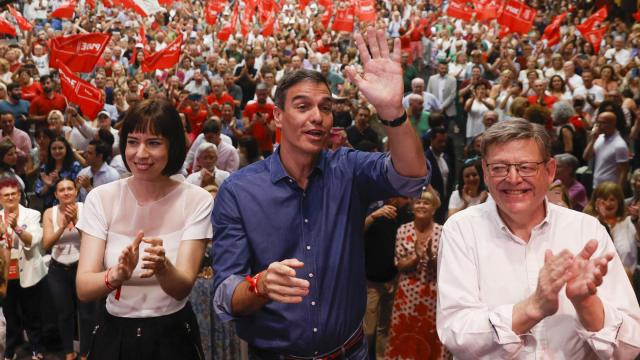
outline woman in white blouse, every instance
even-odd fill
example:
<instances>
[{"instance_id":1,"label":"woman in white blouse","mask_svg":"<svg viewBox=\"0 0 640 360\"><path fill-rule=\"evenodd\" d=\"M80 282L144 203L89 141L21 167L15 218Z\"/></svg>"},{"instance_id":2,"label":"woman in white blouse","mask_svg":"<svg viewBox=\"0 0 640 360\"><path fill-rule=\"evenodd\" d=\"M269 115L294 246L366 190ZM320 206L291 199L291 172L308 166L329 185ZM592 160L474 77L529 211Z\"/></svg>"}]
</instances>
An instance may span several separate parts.
<instances>
[{"instance_id":1,"label":"woman in white blouse","mask_svg":"<svg viewBox=\"0 0 640 360\"><path fill-rule=\"evenodd\" d=\"M47 279L56 311L59 331L66 360L72 360L76 358L73 347L74 335L74 322L76 311L80 309L80 354L82 358L86 358L89 334L92 329L90 318L95 317L95 312L90 309L92 303L82 303L77 300L75 283L77 268L80 252L80 232L75 226L82 209L83 203L77 201L78 190L74 181L68 178L61 178L54 186L54 196L60 203L45 211L43 217L43 244L45 251L51 250L51 260Z\"/></svg>"},{"instance_id":2,"label":"woman in white blouse","mask_svg":"<svg viewBox=\"0 0 640 360\"><path fill-rule=\"evenodd\" d=\"M196 319L187 299L196 279L207 239L212 237L210 214L212 210L212 198L205 190L185 182L174 181L169 177L180 171L186 155L186 145L179 115L175 107L165 100L154 99L137 102L125 114L120 135L120 148L126 166L133 176L94 189L88 195L77 227L82 231L81 250L76 285L80 301L95 300L108 295L105 318L99 322L88 355L88 359L199 359L203 356Z\"/></svg>"},{"instance_id":3,"label":"woman in white blouse","mask_svg":"<svg viewBox=\"0 0 640 360\"><path fill-rule=\"evenodd\" d=\"M6 321L6 346L3 358L13 358L21 337L21 323L27 332L30 341L32 356L42 356L40 344L41 334L40 301L42 295L42 281L47 273L47 268L42 259L43 250L42 245L42 229L40 225L40 212L20 206L21 194L20 185L14 177L0 178L0 204L4 210L0 210L0 243L11 250L10 262L8 274L8 286L6 299L3 305L3 310Z\"/></svg>"}]
</instances>

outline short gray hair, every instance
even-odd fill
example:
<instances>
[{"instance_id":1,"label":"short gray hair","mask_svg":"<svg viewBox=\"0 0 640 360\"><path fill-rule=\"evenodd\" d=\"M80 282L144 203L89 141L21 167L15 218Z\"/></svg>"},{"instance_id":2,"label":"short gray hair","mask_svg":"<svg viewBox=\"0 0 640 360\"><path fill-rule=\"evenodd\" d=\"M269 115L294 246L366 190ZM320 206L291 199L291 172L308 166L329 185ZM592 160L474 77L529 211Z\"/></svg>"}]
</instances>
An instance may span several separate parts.
<instances>
[{"instance_id":1,"label":"short gray hair","mask_svg":"<svg viewBox=\"0 0 640 360\"><path fill-rule=\"evenodd\" d=\"M504 144L512 141L533 139L537 143L544 160L550 159L551 153L551 138L543 126L533 123L521 118L512 118L511 120L499 122L488 129L484 132L482 138L481 153L484 158L487 154L487 150L491 145Z\"/></svg>"},{"instance_id":2,"label":"short gray hair","mask_svg":"<svg viewBox=\"0 0 640 360\"><path fill-rule=\"evenodd\" d=\"M564 124L568 122L570 118L576 114L572 104L566 101L559 101L554 103L552 107L551 116L555 124Z\"/></svg>"},{"instance_id":3,"label":"short gray hair","mask_svg":"<svg viewBox=\"0 0 640 360\"><path fill-rule=\"evenodd\" d=\"M561 153L563 154L558 154L554 156L555 159L558 165L566 166L572 169L571 173L574 174L580 165L580 163L578 159L574 155L567 153Z\"/></svg>"}]
</instances>

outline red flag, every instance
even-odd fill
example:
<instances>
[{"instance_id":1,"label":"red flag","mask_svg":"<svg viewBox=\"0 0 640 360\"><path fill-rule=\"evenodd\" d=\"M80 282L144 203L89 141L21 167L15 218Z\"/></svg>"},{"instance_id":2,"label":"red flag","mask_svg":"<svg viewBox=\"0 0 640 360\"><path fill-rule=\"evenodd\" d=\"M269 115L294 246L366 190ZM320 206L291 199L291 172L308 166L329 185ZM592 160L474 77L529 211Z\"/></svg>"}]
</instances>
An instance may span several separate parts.
<instances>
[{"instance_id":1,"label":"red flag","mask_svg":"<svg viewBox=\"0 0 640 360\"><path fill-rule=\"evenodd\" d=\"M511 32L509 28L505 26L501 26L501 29L498 35L498 38L502 39L503 38L510 34Z\"/></svg>"},{"instance_id":2,"label":"red flag","mask_svg":"<svg viewBox=\"0 0 640 360\"><path fill-rule=\"evenodd\" d=\"M164 69L173 67L179 60L181 52L181 49L183 42L182 34L180 33L177 38L164 49L148 56L146 56L142 64L142 72L148 72L159 69Z\"/></svg>"},{"instance_id":3,"label":"red flag","mask_svg":"<svg viewBox=\"0 0 640 360\"><path fill-rule=\"evenodd\" d=\"M96 5L94 0L86 0L86 2L89 8L91 9L95 9Z\"/></svg>"},{"instance_id":4,"label":"red flag","mask_svg":"<svg viewBox=\"0 0 640 360\"><path fill-rule=\"evenodd\" d=\"M560 42L560 27L562 23L565 19L569 13L564 13L555 17L551 23L545 28L543 35L541 39L544 40L544 39L548 40L547 46L552 46Z\"/></svg>"},{"instance_id":5,"label":"red flag","mask_svg":"<svg viewBox=\"0 0 640 360\"><path fill-rule=\"evenodd\" d=\"M594 50L594 54L598 54L600 49L600 45L605 34L608 29L608 26L604 26L597 29L590 29L590 31L582 34L585 39L590 42Z\"/></svg>"},{"instance_id":6,"label":"red flag","mask_svg":"<svg viewBox=\"0 0 640 360\"><path fill-rule=\"evenodd\" d=\"M576 26L576 27L584 37L588 33L592 32L596 24L602 22L607 18L608 14L608 10L605 5L595 12L581 24Z\"/></svg>"},{"instance_id":7,"label":"red flag","mask_svg":"<svg viewBox=\"0 0 640 360\"><path fill-rule=\"evenodd\" d=\"M498 17L499 10L499 6L495 2L491 0L482 0L480 1L476 1L475 6L476 19L479 21L490 21Z\"/></svg>"},{"instance_id":8,"label":"red flag","mask_svg":"<svg viewBox=\"0 0 640 360\"><path fill-rule=\"evenodd\" d=\"M134 10L135 12L143 17L146 17L160 11L164 9L159 5L158 0L122 0L122 5L126 8Z\"/></svg>"},{"instance_id":9,"label":"red flag","mask_svg":"<svg viewBox=\"0 0 640 360\"><path fill-rule=\"evenodd\" d=\"M33 27L33 25L28 22L14 7L10 5L6 5L15 19L21 30L26 31L30 31Z\"/></svg>"},{"instance_id":10,"label":"red flag","mask_svg":"<svg viewBox=\"0 0 640 360\"><path fill-rule=\"evenodd\" d=\"M221 29L218 33L218 39L222 41L227 41L231 34L236 30L236 26L238 18L238 6L236 2L232 15L230 22Z\"/></svg>"},{"instance_id":11,"label":"red flag","mask_svg":"<svg viewBox=\"0 0 640 360\"><path fill-rule=\"evenodd\" d=\"M376 22L376 9L374 0L357 0L357 15L360 22Z\"/></svg>"},{"instance_id":12,"label":"red flag","mask_svg":"<svg viewBox=\"0 0 640 360\"><path fill-rule=\"evenodd\" d=\"M337 31L353 32L354 24L354 10L353 6L349 5L342 9L338 9L332 25L332 30Z\"/></svg>"},{"instance_id":13,"label":"red flag","mask_svg":"<svg viewBox=\"0 0 640 360\"><path fill-rule=\"evenodd\" d=\"M71 70L77 72L91 72L99 59L110 40L111 34L95 33L89 33L87 34L81 34L66 36L60 36L52 39L50 43L50 67L57 67L57 61L64 63Z\"/></svg>"},{"instance_id":14,"label":"red flag","mask_svg":"<svg viewBox=\"0 0 640 360\"><path fill-rule=\"evenodd\" d=\"M60 81L62 93L67 99L70 102L72 102L78 105L82 111L84 115L90 119L94 119L98 113L104 108L104 98L102 93L103 92L93 86L88 82L83 80L77 76L62 62L58 61L56 65L59 69Z\"/></svg>"},{"instance_id":15,"label":"red flag","mask_svg":"<svg viewBox=\"0 0 640 360\"><path fill-rule=\"evenodd\" d=\"M218 15L221 14L225 6L225 2L222 0L208 0L205 10L205 18L206 22L210 25L215 25L217 21Z\"/></svg>"},{"instance_id":16,"label":"red flag","mask_svg":"<svg viewBox=\"0 0 640 360\"><path fill-rule=\"evenodd\" d=\"M64 3L49 15L53 18L55 18L72 19L74 16L77 3L74 1L70 1Z\"/></svg>"},{"instance_id":17,"label":"red flag","mask_svg":"<svg viewBox=\"0 0 640 360\"><path fill-rule=\"evenodd\" d=\"M249 31L255 11L255 5L251 6L251 2L247 2L245 8L243 12L243 16L240 17L240 27L241 33L243 37L247 35Z\"/></svg>"},{"instance_id":18,"label":"red flag","mask_svg":"<svg viewBox=\"0 0 640 360\"><path fill-rule=\"evenodd\" d=\"M17 36L17 32L15 27L9 22L3 18L1 16L0 19L0 33L2 33L10 35L14 37Z\"/></svg>"},{"instance_id":19,"label":"red flag","mask_svg":"<svg viewBox=\"0 0 640 360\"><path fill-rule=\"evenodd\" d=\"M466 3L462 0L451 0L449 3L446 14L447 16L457 18L467 22L471 21L472 13L472 9L466 5Z\"/></svg>"},{"instance_id":20,"label":"red flag","mask_svg":"<svg viewBox=\"0 0 640 360\"><path fill-rule=\"evenodd\" d=\"M321 23L325 29L327 29L333 13L333 5L332 0L319 0L318 2L325 10L321 18Z\"/></svg>"},{"instance_id":21,"label":"red flag","mask_svg":"<svg viewBox=\"0 0 640 360\"><path fill-rule=\"evenodd\" d=\"M514 32L524 34L528 33L532 26L537 10L534 9L522 3L515 0L508 0L505 5L502 15L499 17L498 21L501 25L509 27Z\"/></svg>"},{"instance_id":22,"label":"red flag","mask_svg":"<svg viewBox=\"0 0 640 360\"><path fill-rule=\"evenodd\" d=\"M172 3L173 5L174 0L158 0L158 3L164 7L171 7Z\"/></svg>"},{"instance_id":23,"label":"red flag","mask_svg":"<svg viewBox=\"0 0 640 360\"><path fill-rule=\"evenodd\" d=\"M263 24L262 36L270 36L272 35L274 31L274 27L277 17L277 15L275 11L271 13L268 19Z\"/></svg>"},{"instance_id":24,"label":"red flag","mask_svg":"<svg viewBox=\"0 0 640 360\"><path fill-rule=\"evenodd\" d=\"M640 11L638 11L633 14L634 19L638 22L640 22Z\"/></svg>"},{"instance_id":25,"label":"red flag","mask_svg":"<svg viewBox=\"0 0 640 360\"><path fill-rule=\"evenodd\" d=\"M299 0L299 7L300 11L304 11L304 10L308 4L309 4L310 0Z\"/></svg>"},{"instance_id":26,"label":"red flag","mask_svg":"<svg viewBox=\"0 0 640 360\"><path fill-rule=\"evenodd\" d=\"M109 8L113 7L113 5L111 1L109 0L102 0L102 2L104 6Z\"/></svg>"}]
</instances>

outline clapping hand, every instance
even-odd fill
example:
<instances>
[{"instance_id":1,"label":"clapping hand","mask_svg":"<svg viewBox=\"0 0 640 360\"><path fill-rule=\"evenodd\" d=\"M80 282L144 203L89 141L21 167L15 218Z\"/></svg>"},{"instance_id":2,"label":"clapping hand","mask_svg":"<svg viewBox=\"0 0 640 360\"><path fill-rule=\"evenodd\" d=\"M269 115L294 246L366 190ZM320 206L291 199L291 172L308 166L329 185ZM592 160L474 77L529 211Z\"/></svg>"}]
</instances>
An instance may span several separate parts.
<instances>
[{"instance_id":1,"label":"clapping hand","mask_svg":"<svg viewBox=\"0 0 640 360\"><path fill-rule=\"evenodd\" d=\"M595 295L597 291L597 287L601 285L604 277L608 271L608 264L615 256L611 253L591 259L598 246L597 240L591 239L584 247L580 253L576 256L570 269L571 278L568 280L566 288L566 295L574 304L579 303L590 296Z\"/></svg>"},{"instance_id":2,"label":"clapping hand","mask_svg":"<svg viewBox=\"0 0 640 360\"><path fill-rule=\"evenodd\" d=\"M167 263L166 255L163 246L163 240L158 238L143 238L143 242L151 245L143 251L147 254L142 258L143 262L142 268L148 270L142 274L141 273L141 278L146 278L162 273L162 271L166 269Z\"/></svg>"},{"instance_id":3,"label":"clapping hand","mask_svg":"<svg viewBox=\"0 0 640 360\"><path fill-rule=\"evenodd\" d=\"M117 265L114 272L110 272L111 276L110 282L120 284L130 279L138 263L139 255L139 247L145 234L140 230L132 243L124 248L119 257Z\"/></svg>"}]
</instances>

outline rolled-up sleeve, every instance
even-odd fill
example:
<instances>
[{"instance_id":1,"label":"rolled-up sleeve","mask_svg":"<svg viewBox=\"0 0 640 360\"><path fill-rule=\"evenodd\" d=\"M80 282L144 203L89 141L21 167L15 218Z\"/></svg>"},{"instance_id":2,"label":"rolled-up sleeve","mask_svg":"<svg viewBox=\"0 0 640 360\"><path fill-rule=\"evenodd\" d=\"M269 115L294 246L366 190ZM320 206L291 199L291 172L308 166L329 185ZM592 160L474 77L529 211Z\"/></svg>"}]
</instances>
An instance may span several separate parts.
<instances>
[{"instance_id":1,"label":"rolled-up sleeve","mask_svg":"<svg viewBox=\"0 0 640 360\"><path fill-rule=\"evenodd\" d=\"M351 151L351 155L356 157L354 162L356 165L356 180L362 193L375 194L381 195L375 198L367 199L371 202L383 198L400 195L413 198L419 196L424 186L428 185L429 181L429 175L416 178L403 176L398 173L393 164L391 157L389 153L369 153L357 151Z\"/></svg>"},{"instance_id":2,"label":"rolled-up sleeve","mask_svg":"<svg viewBox=\"0 0 640 360\"><path fill-rule=\"evenodd\" d=\"M222 321L228 321L234 319L231 304L232 297L236 287L250 271L250 249L236 197L233 188L233 182L225 182L221 187L216 197L212 217L212 222L214 230L214 238L212 252L214 275L214 307L216 312L220 317Z\"/></svg>"},{"instance_id":3,"label":"rolled-up sleeve","mask_svg":"<svg viewBox=\"0 0 640 360\"><path fill-rule=\"evenodd\" d=\"M603 303L604 313L604 321L603 328L596 332L592 332L587 330L579 324L577 330L579 337L586 341L600 359L633 359L640 354L640 309L634 293L630 285L622 263L611 240L603 227L599 227L598 239L599 243L598 250L592 257L602 256L606 253L616 254L610 263L608 272L598 290L598 295Z\"/></svg>"}]
</instances>

